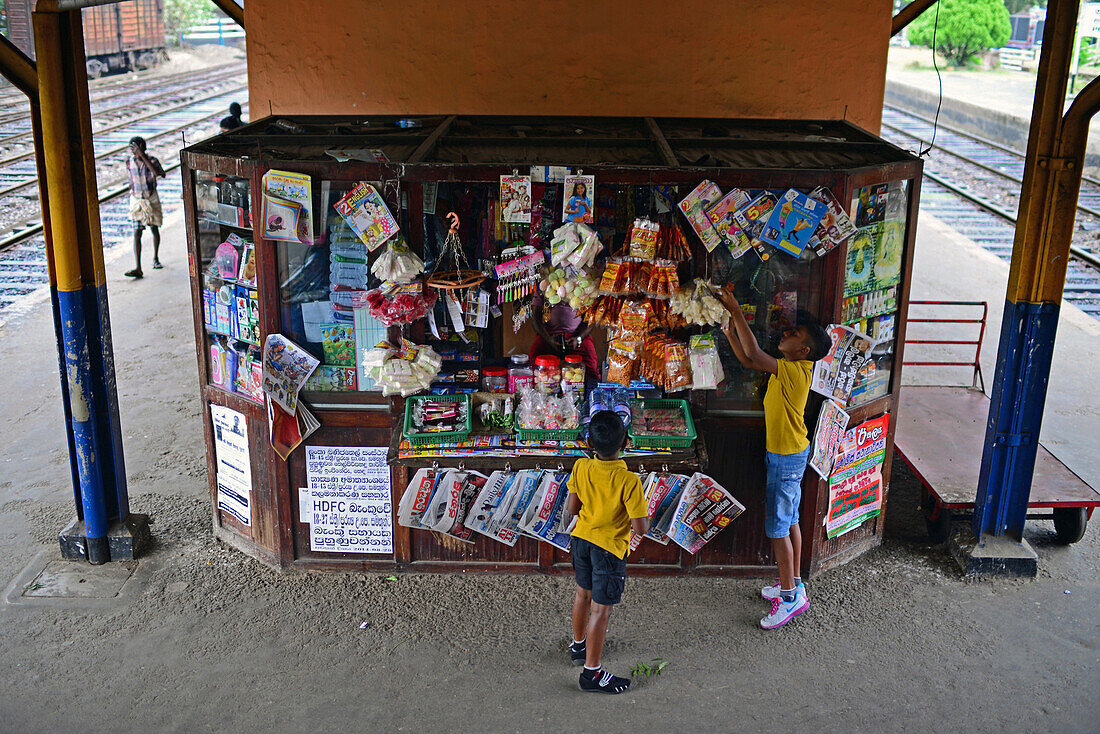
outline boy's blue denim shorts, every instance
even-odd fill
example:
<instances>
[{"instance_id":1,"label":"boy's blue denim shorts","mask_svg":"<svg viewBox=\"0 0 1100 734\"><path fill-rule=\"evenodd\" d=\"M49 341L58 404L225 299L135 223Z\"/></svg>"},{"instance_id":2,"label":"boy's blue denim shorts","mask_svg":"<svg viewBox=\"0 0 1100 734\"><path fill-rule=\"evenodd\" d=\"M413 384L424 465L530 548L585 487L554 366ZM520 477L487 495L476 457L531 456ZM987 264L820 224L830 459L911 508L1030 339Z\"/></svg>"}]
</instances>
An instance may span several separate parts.
<instances>
[{"instance_id":1,"label":"boy's blue denim shorts","mask_svg":"<svg viewBox=\"0 0 1100 734\"><path fill-rule=\"evenodd\" d=\"M614 605L620 602L625 583L626 561L617 557L608 551L582 538L574 537L571 540L571 557L577 585L581 588L592 592L592 599L595 603L603 605Z\"/></svg>"},{"instance_id":2,"label":"boy's blue denim shorts","mask_svg":"<svg viewBox=\"0 0 1100 734\"><path fill-rule=\"evenodd\" d=\"M766 469L767 473L765 507L765 533L768 538L782 538L790 535L790 527L798 523L801 498L801 483L807 463L810 447L798 453L785 455L766 452Z\"/></svg>"}]
</instances>

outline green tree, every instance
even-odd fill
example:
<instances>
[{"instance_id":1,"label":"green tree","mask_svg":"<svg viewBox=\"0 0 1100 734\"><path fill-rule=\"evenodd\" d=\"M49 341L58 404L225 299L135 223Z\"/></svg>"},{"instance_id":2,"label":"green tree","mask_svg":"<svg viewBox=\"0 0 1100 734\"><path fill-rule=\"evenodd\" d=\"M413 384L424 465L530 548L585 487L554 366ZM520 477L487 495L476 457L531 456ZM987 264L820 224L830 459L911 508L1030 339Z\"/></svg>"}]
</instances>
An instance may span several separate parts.
<instances>
[{"instance_id":1,"label":"green tree","mask_svg":"<svg viewBox=\"0 0 1100 734\"><path fill-rule=\"evenodd\" d=\"M178 43L181 35L193 26L214 17L214 4L208 0L164 0L164 17L166 37L173 43Z\"/></svg>"},{"instance_id":2,"label":"green tree","mask_svg":"<svg viewBox=\"0 0 1100 734\"><path fill-rule=\"evenodd\" d=\"M988 49L1002 46L1009 37L1011 29L1008 11L1003 0L939 0L938 25L935 29L935 50L950 63L963 66L972 56ZM933 46L934 27L937 23L937 10L933 6L910 25L907 36L912 45Z\"/></svg>"}]
</instances>

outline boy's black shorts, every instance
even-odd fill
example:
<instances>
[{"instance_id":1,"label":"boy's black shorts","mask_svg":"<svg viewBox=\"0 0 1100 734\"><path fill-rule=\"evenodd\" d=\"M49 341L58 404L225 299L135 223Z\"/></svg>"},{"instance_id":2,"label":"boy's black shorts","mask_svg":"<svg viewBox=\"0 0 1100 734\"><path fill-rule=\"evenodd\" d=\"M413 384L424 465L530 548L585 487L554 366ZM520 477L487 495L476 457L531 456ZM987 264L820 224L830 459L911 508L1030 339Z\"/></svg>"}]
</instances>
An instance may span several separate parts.
<instances>
[{"instance_id":1,"label":"boy's black shorts","mask_svg":"<svg viewBox=\"0 0 1100 734\"><path fill-rule=\"evenodd\" d=\"M580 588L592 591L592 601L604 605L614 605L620 601L625 582L626 561L618 558L608 551L582 538L575 537L571 538L571 556L577 584Z\"/></svg>"}]
</instances>

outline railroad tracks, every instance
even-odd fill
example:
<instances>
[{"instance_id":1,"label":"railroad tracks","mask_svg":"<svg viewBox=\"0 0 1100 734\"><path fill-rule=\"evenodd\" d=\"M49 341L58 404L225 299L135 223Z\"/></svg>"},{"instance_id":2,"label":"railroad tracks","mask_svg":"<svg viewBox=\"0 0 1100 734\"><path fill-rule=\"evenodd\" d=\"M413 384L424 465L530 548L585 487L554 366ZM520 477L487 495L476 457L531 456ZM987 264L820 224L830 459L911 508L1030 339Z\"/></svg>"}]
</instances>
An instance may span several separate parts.
<instances>
[{"instance_id":1,"label":"railroad tracks","mask_svg":"<svg viewBox=\"0 0 1100 734\"><path fill-rule=\"evenodd\" d=\"M138 134L148 140L150 153L161 159L169 175L158 186L166 215L182 205L181 181L178 175L178 150L190 142L216 132L218 120L225 115L230 101L243 102L243 66L236 65L174 75L147 75L143 80L111 80L113 84L96 86L96 91L108 90L97 98L100 104L93 112L94 141L103 242L117 242L130 232L124 162L130 138ZM40 215L33 149L0 158L0 232L7 230L0 238L0 320L11 315L30 294L40 291L49 282ZM6 95L0 95L0 120L5 116ZM5 134L11 129L4 123ZM182 84L189 77L190 85Z\"/></svg>"},{"instance_id":2,"label":"railroad tracks","mask_svg":"<svg viewBox=\"0 0 1100 734\"><path fill-rule=\"evenodd\" d=\"M926 161L925 180L921 190L921 207L1006 261L1011 258L1025 153L941 123L938 126L934 148ZM1068 267L1064 299L1100 320L1100 180L1087 176L1083 178L1078 205L1077 224ZM882 136L903 147L927 147L932 136L932 120L886 104L883 111Z\"/></svg>"},{"instance_id":3,"label":"railroad tracks","mask_svg":"<svg viewBox=\"0 0 1100 734\"><path fill-rule=\"evenodd\" d=\"M239 86L242 75L241 66L235 64L216 67L196 72L185 72L157 77L155 86L147 80L136 86L133 81L121 89L114 87L98 90L98 94L92 92L91 109L94 120L101 125L126 121L152 106L172 101L183 101L189 96L197 96L228 84ZM12 153L33 146L29 106L24 98L7 105L0 99L0 155Z\"/></svg>"}]
</instances>

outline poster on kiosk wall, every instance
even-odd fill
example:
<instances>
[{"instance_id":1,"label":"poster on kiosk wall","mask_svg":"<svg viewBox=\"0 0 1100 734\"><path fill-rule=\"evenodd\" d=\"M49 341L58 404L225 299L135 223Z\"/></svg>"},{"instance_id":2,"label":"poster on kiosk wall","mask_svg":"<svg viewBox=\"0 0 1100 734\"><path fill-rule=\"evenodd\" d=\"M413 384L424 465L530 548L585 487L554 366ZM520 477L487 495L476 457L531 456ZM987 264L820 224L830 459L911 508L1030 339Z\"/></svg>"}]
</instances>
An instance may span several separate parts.
<instances>
[{"instance_id":1,"label":"poster on kiosk wall","mask_svg":"<svg viewBox=\"0 0 1100 734\"><path fill-rule=\"evenodd\" d=\"M389 554L393 552L392 503L389 466L386 460L387 447L306 446L307 489L300 497L308 512L301 514L302 521L310 524L310 548L314 551L345 553Z\"/></svg>"},{"instance_id":2,"label":"poster on kiosk wall","mask_svg":"<svg viewBox=\"0 0 1100 734\"><path fill-rule=\"evenodd\" d=\"M848 532L867 520L880 515L882 504L882 469L884 462L889 420L889 414L885 414L852 428L846 434L829 479L829 502L827 515L824 521L827 537L832 538Z\"/></svg>"}]
</instances>

